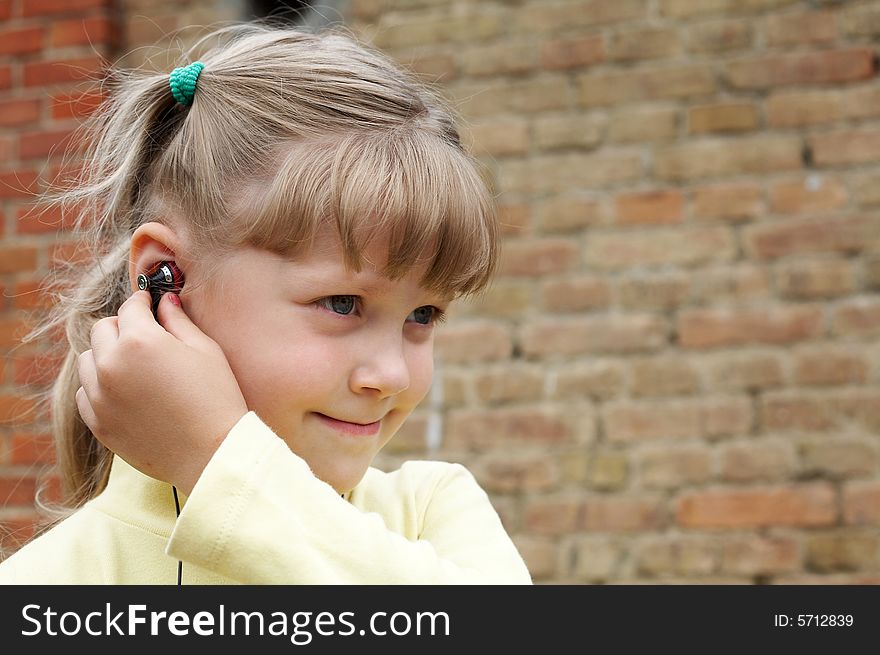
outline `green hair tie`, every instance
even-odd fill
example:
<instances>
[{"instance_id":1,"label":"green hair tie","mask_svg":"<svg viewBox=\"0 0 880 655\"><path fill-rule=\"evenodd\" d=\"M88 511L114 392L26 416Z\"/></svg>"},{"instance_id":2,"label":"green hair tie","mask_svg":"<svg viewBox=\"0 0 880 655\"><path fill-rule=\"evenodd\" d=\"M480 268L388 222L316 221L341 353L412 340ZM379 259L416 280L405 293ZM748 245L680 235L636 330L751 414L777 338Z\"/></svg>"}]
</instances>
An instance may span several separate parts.
<instances>
[{"instance_id":1,"label":"green hair tie","mask_svg":"<svg viewBox=\"0 0 880 655\"><path fill-rule=\"evenodd\" d=\"M198 78L204 66L203 62L197 61L183 67L175 68L170 75L169 83L172 94L177 102L183 105L187 106L192 103Z\"/></svg>"}]
</instances>

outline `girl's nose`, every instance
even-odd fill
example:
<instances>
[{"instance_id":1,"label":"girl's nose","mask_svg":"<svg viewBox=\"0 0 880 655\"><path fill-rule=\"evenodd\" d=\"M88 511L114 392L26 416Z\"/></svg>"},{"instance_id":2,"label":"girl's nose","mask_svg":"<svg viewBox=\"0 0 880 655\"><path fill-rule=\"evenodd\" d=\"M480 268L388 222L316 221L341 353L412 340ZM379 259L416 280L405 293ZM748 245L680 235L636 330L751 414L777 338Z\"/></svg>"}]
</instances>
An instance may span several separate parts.
<instances>
[{"instance_id":1,"label":"girl's nose","mask_svg":"<svg viewBox=\"0 0 880 655\"><path fill-rule=\"evenodd\" d=\"M408 363L404 351L404 344L399 340L389 340L380 344L372 344L368 352L365 352L362 358L351 374L350 385L353 392L376 391L381 398L393 396L406 390L410 385L410 375Z\"/></svg>"}]
</instances>

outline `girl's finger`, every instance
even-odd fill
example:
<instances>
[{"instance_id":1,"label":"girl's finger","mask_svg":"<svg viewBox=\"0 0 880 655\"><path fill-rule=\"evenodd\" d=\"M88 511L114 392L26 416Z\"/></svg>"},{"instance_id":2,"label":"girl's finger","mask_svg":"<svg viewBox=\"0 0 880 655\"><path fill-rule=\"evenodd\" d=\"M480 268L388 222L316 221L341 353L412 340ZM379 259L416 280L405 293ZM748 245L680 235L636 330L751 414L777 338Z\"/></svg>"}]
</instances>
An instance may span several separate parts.
<instances>
[{"instance_id":1,"label":"girl's finger","mask_svg":"<svg viewBox=\"0 0 880 655\"><path fill-rule=\"evenodd\" d=\"M82 391L90 398L95 398L99 391L99 381L98 383L96 364L94 358L94 354L92 350L87 350L80 354L77 362L77 366L80 384L80 391Z\"/></svg>"},{"instance_id":2,"label":"girl's finger","mask_svg":"<svg viewBox=\"0 0 880 655\"><path fill-rule=\"evenodd\" d=\"M123 338L129 335L144 334L159 327L152 313L151 306L152 299L148 291L138 290L121 305L118 311L118 321L119 337Z\"/></svg>"},{"instance_id":3,"label":"girl's finger","mask_svg":"<svg viewBox=\"0 0 880 655\"><path fill-rule=\"evenodd\" d=\"M83 421L92 433L96 435L97 429L97 419L84 388L80 386L75 395L76 404L80 415Z\"/></svg>"},{"instance_id":4,"label":"girl's finger","mask_svg":"<svg viewBox=\"0 0 880 655\"><path fill-rule=\"evenodd\" d=\"M118 317L112 316L103 318L98 321L92 326L90 334L90 343L92 350L92 355L96 362L101 362L108 352L112 352L112 346L118 342L119 336Z\"/></svg>"}]
</instances>

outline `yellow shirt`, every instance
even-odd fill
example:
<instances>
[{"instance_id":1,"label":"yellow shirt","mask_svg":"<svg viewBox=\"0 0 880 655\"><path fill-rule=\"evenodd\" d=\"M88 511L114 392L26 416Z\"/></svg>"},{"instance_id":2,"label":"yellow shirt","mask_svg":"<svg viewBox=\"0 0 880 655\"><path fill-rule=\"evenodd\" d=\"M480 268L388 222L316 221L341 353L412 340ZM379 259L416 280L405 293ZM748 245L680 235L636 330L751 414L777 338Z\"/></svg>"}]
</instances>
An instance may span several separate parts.
<instances>
[{"instance_id":1,"label":"yellow shirt","mask_svg":"<svg viewBox=\"0 0 880 655\"><path fill-rule=\"evenodd\" d=\"M206 467L188 498L180 494L181 512L177 518L171 486L144 475L116 455L106 489L78 511L0 563L0 584L177 584L177 561L182 560L182 584L531 584L530 574L486 495L462 465L431 461L411 461L389 474L371 467L345 500L332 487L316 478L305 463L252 411L233 427Z\"/></svg>"}]
</instances>

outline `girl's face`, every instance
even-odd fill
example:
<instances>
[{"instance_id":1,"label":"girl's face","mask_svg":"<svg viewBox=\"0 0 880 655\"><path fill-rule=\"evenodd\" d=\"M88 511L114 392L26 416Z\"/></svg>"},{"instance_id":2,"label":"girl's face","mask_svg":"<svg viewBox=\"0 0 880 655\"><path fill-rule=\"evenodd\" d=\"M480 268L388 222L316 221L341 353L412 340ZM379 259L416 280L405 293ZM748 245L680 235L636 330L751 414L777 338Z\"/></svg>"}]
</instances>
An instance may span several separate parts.
<instances>
[{"instance_id":1,"label":"girl's face","mask_svg":"<svg viewBox=\"0 0 880 655\"><path fill-rule=\"evenodd\" d=\"M225 352L249 408L257 413L311 468L315 475L343 494L358 484L377 452L388 442L430 388L433 369L434 323L451 300L426 291L417 284L425 269L415 269L395 282L379 275L387 256L387 240L376 239L365 252L365 262L360 274L346 269L338 237L327 231L320 233L313 247L293 261L259 249L240 249L224 260L211 285L186 285L182 293L184 309L199 328L218 343ZM188 281L197 282L198 266L188 276Z\"/></svg>"}]
</instances>

